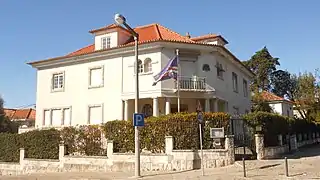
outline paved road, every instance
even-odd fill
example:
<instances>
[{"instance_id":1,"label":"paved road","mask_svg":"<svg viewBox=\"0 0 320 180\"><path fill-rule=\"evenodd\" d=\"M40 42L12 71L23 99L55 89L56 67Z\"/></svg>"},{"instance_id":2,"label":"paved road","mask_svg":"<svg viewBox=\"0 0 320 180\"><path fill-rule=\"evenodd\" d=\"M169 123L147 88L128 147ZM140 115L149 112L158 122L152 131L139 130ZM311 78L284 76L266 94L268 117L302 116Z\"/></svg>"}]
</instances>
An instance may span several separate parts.
<instances>
[{"instance_id":1,"label":"paved road","mask_svg":"<svg viewBox=\"0 0 320 180\"><path fill-rule=\"evenodd\" d=\"M184 172L164 173L160 174L150 173L142 173L143 177L139 179L162 180L203 180L236 180L245 179L264 180L268 179L273 180L289 179L285 176L284 163L284 159L274 159L276 160L252 161L246 161L247 174L247 178L243 178L242 162L238 162L234 165L226 167L213 169L205 169L205 176L201 176L201 170ZM309 148L305 148L292 155L288 155L289 169L289 178L302 180L320 179L320 144ZM56 173L36 175L36 174L27 176L11 177L1 177L0 180L109 180L132 179L133 174L122 173L118 172L113 172L111 173Z\"/></svg>"}]
</instances>

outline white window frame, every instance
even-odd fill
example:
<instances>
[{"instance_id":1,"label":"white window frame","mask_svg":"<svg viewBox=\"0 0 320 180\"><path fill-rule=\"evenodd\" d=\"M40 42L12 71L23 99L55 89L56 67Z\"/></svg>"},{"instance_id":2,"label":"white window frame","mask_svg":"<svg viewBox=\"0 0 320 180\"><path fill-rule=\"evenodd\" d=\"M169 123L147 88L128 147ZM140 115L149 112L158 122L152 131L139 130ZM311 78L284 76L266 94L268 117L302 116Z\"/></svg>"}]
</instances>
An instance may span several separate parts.
<instances>
[{"instance_id":1,"label":"white window frame","mask_svg":"<svg viewBox=\"0 0 320 180\"><path fill-rule=\"evenodd\" d=\"M50 109L43 109L42 114L43 112L42 125L43 126L51 126L52 124L52 110ZM46 123L45 119L46 121L45 116L46 118L45 113L47 111L49 111L49 116L50 120L49 118L49 124L44 124Z\"/></svg>"},{"instance_id":2,"label":"white window frame","mask_svg":"<svg viewBox=\"0 0 320 180\"><path fill-rule=\"evenodd\" d=\"M105 123L104 122L104 107L103 103L99 104L96 104L88 105L87 112L87 124L89 125L91 124L90 119L90 108L101 107L101 112L102 110L101 115L102 119L100 120L102 121L101 124Z\"/></svg>"},{"instance_id":3,"label":"white window frame","mask_svg":"<svg viewBox=\"0 0 320 180\"><path fill-rule=\"evenodd\" d=\"M64 91L65 85L65 72L55 72L57 73L53 73L51 79L51 92L59 92ZM55 77L58 77L58 87L59 85L59 78L61 75L63 79L62 80L62 87L55 88Z\"/></svg>"},{"instance_id":4,"label":"white window frame","mask_svg":"<svg viewBox=\"0 0 320 180\"><path fill-rule=\"evenodd\" d=\"M111 37L109 36L107 37L106 38L106 48L111 48Z\"/></svg>"},{"instance_id":5,"label":"white window frame","mask_svg":"<svg viewBox=\"0 0 320 180\"><path fill-rule=\"evenodd\" d=\"M234 72L232 72L232 79L233 91L237 93L238 93L238 75Z\"/></svg>"},{"instance_id":6,"label":"white window frame","mask_svg":"<svg viewBox=\"0 0 320 180\"><path fill-rule=\"evenodd\" d=\"M151 58L146 58L144 61L143 68L143 72L146 73L151 73L152 71L152 62Z\"/></svg>"},{"instance_id":7,"label":"white window frame","mask_svg":"<svg viewBox=\"0 0 320 180\"><path fill-rule=\"evenodd\" d=\"M106 37L102 37L101 40L101 49L106 49L107 47L107 38Z\"/></svg>"},{"instance_id":8,"label":"white window frame","mask_svg":"<svg viewBox=\"0 0 320 180\"><path fill-rule=\"evenodd\" d=\"M72 122L72 107L70 106L68 107L66 107L62 108L62 120L61 125L64 126L71 126ZM64 111L67 109L71 110L70 111L70 118L69 116L70 120L70 124L65 124L64 119L65 115L64 117Z\"/></svg>"},{"instance_id":9,"label":"white window frame","mask_svg":"<svg viewBox=\"0 0 320 180\"><path fill-rule=\"evenodd\" d=\"M138 71L139 69L138 73L139 71L139 75L144 73L144 64L139 58L138 64L139 62L138 67L139 65ZM136 62L134 62L134 67L133 65L134 71L134 75L136 75L136 64L135 66Z\"/></svg>"},{"instance_id":10,"label":"white window frame","mask_svg":"<svg viewBox=\"0 0 320 180\"><path fill-rule=\"evenodd\" d=\"M88 70L88 75L89 73L88 78L88 86L89 90L91 88L99 88L104 87L104 67L103 65L101 66L90 67ZM102 71L102 75L101 79L102 77L101 81L102 79L102 84L98 85L91 85L91 74L92 70L98 70L96 69L101 69Z\"/></svg>"},{"instance_id":11,"label":"white window frame","mask_svg":"<svg viewBox=\"0 0 320 180\"><path fill-rule=\"evenodd\" d=\"M50 108L51 114L51 118L50 116L51 120L51 124L50 122L51 126L58 127L62 125L62 119L63 121L62 117L63 119L63 113L62 115L63 111L62 113L62 108L52 108L51 110ZM60 110L60 114L61 112L60 117L60 123L58 124L53 124L53 111L56 110Z\"/></svg>"},{"instance_id":12,"label":"white window frame","mask_svg":"<svg viewBox=\"0 0 320 180\"><path fill-rule=\"evenodd\" d=\"M248 97L248 81L244 79L243 80L243 87L244 97Z\"/></svg>"}]
</instances>

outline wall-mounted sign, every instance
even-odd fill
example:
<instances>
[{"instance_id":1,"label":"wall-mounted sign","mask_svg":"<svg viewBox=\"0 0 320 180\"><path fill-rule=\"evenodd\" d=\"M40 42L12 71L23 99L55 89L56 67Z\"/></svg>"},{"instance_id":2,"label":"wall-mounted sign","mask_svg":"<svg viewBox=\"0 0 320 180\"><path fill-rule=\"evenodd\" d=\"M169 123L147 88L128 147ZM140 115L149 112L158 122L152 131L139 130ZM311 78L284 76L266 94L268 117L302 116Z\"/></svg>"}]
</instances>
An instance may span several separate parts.
<instances>
[{"instance_id":1,"label":"wall-mounted sign","mask_svg":"<svg viewBox=\"0 0 320 180\"><path fill-rule=\"evenodd\" d=\"M224 128L210 128L210 137L214 139L223 138L224 138Z\"/></svg>"}]
</instances>

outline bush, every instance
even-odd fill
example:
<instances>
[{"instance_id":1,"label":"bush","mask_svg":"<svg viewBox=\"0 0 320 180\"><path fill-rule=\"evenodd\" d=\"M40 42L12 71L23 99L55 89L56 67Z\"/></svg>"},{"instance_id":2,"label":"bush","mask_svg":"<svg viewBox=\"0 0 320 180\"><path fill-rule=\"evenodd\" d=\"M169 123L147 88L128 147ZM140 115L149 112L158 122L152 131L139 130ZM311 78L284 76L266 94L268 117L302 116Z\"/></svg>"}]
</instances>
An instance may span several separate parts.
<instances>
[{"instance_id":1,"label":"bush","mask_svg":"<svg viewBox=\"0 0 320 180\"><path fill-rule=\"evenodd\" d=\"M294 120L287 117L272 113L264 112L256 112L254 113L250 113L246 115L243 116L249 125L255 129L257 125L262 126L263 131L265 143L268 146L274 146L278 145L278 140L277 136L280 134L284 135L289 133L289 128L290 122Z\"/></svg>"},{"instance_id":2,"label":"bush","mask_svg":"<svg viewBox=\"0 0 320 180\"><path fill-rule=\"evenodd\" d=\"M101 130L99 126L80 126L79 128L73 127L67 127L62 129L61 132L61 137L65 144L67 148L67 153L70 154L77 154L91 156L95 156L104 155L104 150L102 149L101 134Z\"/></svg>"},{"instance_id":3,"label":"bush","mask_svg":"<svg viewBox=\"0 0 320 180\"><path fill-rule=\"evenodd\" d=\"M59 131L54 129L49 129L51 130L36 130L24 133L23 134L19 134L22 138L22 146L20 146L25 148L26 155L26 158L45 159L58 159L59 155L59 144L61 139L60 138L60 133Z\"/></svg>"},{"instance_id":4,"label":"bush","mask_svg":"<svg viewBox=\"0 0 320 180\"><path fill-rule=\"evenodd\" d=\"M140 148L153 152L164 152L165 146L165 136L174 136L174 145L175 149L199 149L199 127L196 115L196 113L177 113L158 117L150 117L145 120L145 127L141 128L140 133ZM114 152L134 152L134 129L132 121L121 121L117 120L115 121L111 121L106 123L103 128L107 139L114 141ZM203 139L204 141L203 148L210 148L212 142L210 138L209 127L224 127L226 131L229 126L229 115L222 113L204 113L204 121L206 122L204 126L204 135Z\"/></svg>"},{"instance_id":5,"label":"bush","mask_svg":"<svg viewBox=\"0 0 320 180\"><path fill-rule=\"evenodd\" d=\"M17 135L19 134L4 133L0 133L0 161L5 162L19 162L19 150L21 146L21 136Z\"/></svg>"}]
</instances>

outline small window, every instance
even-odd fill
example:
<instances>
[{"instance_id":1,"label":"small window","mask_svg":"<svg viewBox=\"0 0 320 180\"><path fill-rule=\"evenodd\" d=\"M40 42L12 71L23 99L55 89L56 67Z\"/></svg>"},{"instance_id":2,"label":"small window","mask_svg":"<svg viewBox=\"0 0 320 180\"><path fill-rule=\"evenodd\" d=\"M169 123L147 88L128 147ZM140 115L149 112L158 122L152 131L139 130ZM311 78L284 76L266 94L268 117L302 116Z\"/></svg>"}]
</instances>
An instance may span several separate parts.
<instances>
[{"instance_id":1,"label":"small window","mask_svg":"<svg viewBox=\"0 0 320 180\"><path fill-rule=\"evenodd\" d=\"M64 85L64 75L63 73L59 73L57 74L53 74L52 89L55 90L59 90L63 89Z\"/></svg>"},{"instance_id":2,"label":"small window","mask_svg":"<svg viewBox=\"0 0 320 180\"><path fill-rule=\"evenodd\" d=\"M71 125L71 109L69 108L64 108L63 111L63 120L62 125Z\"/></svg>"},{"instance_id":3,"label":"small window","mask_svg":"<svg viewBox=\"0 0 320 180\"><path fill-rule=\"evenodd\" d=\"M106 39L105 37L101 39L101 49L106 49L107 45L107 37Z\"/></svg>"},{"instance_id":4,"label":"small window","mask_svg":"<svg viewBox=\"0 0 320 180\"><path fill-rule=\"evenodd\" d=\"M88 111L89 115L88 124L99 124L103 123L102 116L103 111L102 110L102 106L100 105L96 105L98 106L90 106L89 109L89 113Z\"/></svg>"},{"instance_id":5,"label":"small window","mask_svg":"<svg viewBox=\"0 0 320 180\"><path fill-rule=\"evenodd\" d=\"M103 67L99 67L95 68L91 68L89 71L89 87L103 87L104 82L103 73Z\"/></svg>"},{"instance_id":6,"label":"small window","mask_svg":"<svg viewBox=\"0 0 320 180\"><path fill-rule=\"evenodd\" d=\"M51 125L51 111L49 110L44 110L43 121L43 125L47 125L45 126Z\"/></svg>"},{"instance_id":7,"label":"small window","mask_svg":"<svg viewBox=\"0 0 320 180\"><path fill-rule=\"evenodd\" d=\"M223 68L222 64L218 62L216 64L217 73L217 77L221 79L223 79L223 72L225 72L225 70Z\"/></svg>"},{"instance_id":8,"label":"small window","mask_svg":"<svg viewBox=\"0 0 320 180\"><path fill-rule=\"evenodd\" d=\"M144 72L152 72L152 62L150 58L146 58L144 64Z\"/></svg>"},{"instance_id":9,"label":"small window","mask_svg":"<svg viewBox=\"0 0 320 180\"><path fill-rule=\"evenodd\" d=\"M202 70L206 72L210 71L210 66L208 64L204 64L202 68Z\"/></svg>"},{"instance_id":10,"label":"small window","mask_svg":"<svg viewBox=\"0 0 320 180\"><path fill-rule=\"evenodd\" d=\"M248 84L246 80L244 78L243 83L243 87L244 97L248 97Z\"/></svg>"},{"instance_id":11,"label":"small window","mask_svg":"<svg viewBox=\"0 0 320 180\"><path fill-rule=\"evenodd\" d=\"M106 47L109 48L111 47L111 39L112 38L108 37L106 39Z\"/></svg>"},{"instance_id":12,"label":"small window","mask_svg":"<svg viewBox=\"0 0 320 180\"><path fill-rule=\"evenodd\" d=\"M146 104L143 106L142 113L146 116L144 117L149 117L153 115L153 110L152 105L148 104Z\"/></svg>"},{"instance_id":13,"label":"small window","mask_svg":"<svg viewBox=\"0 0 320 180\"><path fill-rule=\"evenodd\" d=\"M232 72L232 78L233 86L233 90L234 92L238 92L238 77L236 73Z\"/></svg>"},{"instance_id":14,"label":"small window","mask_svg":"<svg viewBox=\"0 0 320 180\"><path fill-rule=\"evenodd\" d=\"M56 126L60 126L62 123L62 113L61 109L53 109L52 112L52 125Z\"/></svg>"}]
</instances>

